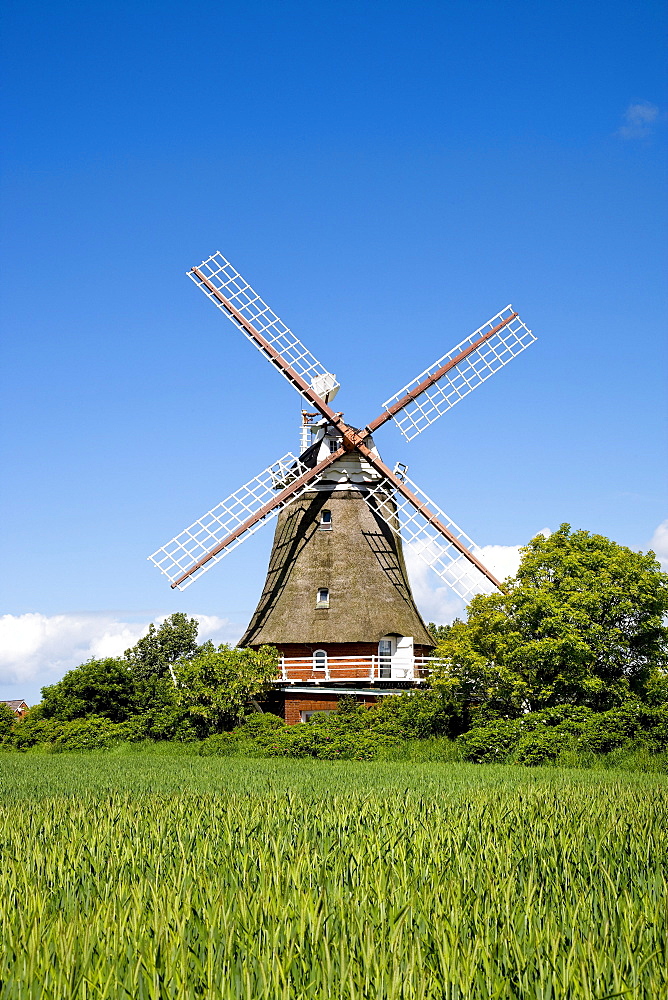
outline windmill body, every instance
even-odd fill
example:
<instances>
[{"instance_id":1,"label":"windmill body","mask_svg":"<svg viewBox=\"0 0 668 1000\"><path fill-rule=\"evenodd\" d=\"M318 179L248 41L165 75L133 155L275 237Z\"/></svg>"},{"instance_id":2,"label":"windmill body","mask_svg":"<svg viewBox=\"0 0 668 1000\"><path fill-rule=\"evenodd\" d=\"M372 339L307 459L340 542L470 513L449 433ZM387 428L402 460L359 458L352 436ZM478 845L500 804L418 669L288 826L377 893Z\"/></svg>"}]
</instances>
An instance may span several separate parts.
<instances>
[{"instance_id":1,"label":"windmill body","mask_svg":"<svg viewBox=\"0 0 668 1000\"><path fill-rule=\"evenodd\" d=\"M254 647L270 643L281 652L281 675L276 679L273 706L290 722L304 721L312 712L333 709L342 694L352 694L368 704L388 694L424 683L429 673L433 643L413 599L404 558L404 542L462 598L500 586L469 537L409 479L403 464L391 469L381 459L372 434L392 418L409 440L536 340L509 306L388 400L378 417L361 430L348 424L331 406L339 388L336 377L322 366L220 253L190 271L189 276L298 391L315 413L304 410L300 456L288 453L149 557L169 578L173 587L185 588L271 519L277 518L268 572L261 598L240 645Z\"/></svg>"}]
</instances>

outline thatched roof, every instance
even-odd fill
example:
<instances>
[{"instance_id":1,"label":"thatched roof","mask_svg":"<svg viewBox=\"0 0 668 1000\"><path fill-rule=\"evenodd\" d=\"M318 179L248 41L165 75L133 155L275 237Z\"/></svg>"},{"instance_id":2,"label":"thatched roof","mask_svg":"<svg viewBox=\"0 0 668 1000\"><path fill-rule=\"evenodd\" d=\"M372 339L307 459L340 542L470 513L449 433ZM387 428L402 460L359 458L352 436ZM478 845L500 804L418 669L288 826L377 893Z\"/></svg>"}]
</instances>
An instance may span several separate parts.
<instances>
[{"instance_id":1,"label":"thatched roof","mask_svg":"<svg viewBox=\"0 0 668 1000\"><path fill-rule=\"evenodd\" d=\"M267 644L375 642L387 634L411 635L417 644L433 646L433 642L415 605L408 580L400 541L385 522L376 516L358 490L338 489L312 491L305 494L288 506L279 514L266 582L259 604L240 646ZM329 608L315 608L318 588L329 589ZM331 510L332 530L319 528L321 510Z\"/></svg>"}]
</instances>

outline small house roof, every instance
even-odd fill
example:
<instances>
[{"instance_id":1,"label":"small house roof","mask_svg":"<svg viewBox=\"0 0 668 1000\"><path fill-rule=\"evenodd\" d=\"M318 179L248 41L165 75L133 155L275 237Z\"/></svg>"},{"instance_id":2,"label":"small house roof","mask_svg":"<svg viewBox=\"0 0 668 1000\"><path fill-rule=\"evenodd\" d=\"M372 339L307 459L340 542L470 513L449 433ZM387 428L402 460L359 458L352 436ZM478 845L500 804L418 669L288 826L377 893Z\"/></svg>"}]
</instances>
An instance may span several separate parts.
<instances>
[{"instance_id":1,"label":"small house roof","mask_svg":"<svg viewBox=\"0 0 668 1000\"><path fill-rule=\"evenodd\" d=\"M29 707L26 702L22 699L11 699L7 700L0 700L0 703L4 704L8 706L14 710L18 710Z\"/></svg>"}]
</instances>

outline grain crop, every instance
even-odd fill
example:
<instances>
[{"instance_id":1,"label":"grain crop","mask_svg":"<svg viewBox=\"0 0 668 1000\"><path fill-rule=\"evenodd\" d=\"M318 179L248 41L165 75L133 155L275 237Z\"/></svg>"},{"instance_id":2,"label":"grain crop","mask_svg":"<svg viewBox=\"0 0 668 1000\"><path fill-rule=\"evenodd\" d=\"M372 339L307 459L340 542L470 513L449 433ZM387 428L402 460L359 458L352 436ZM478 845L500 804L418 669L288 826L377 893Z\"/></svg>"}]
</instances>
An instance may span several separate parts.
<instances>
[{"instance_id":1,"label":"grain crop","mask_svg":"<svg viewBox=\"0 0 668 1000\"><path fill-rule=\"evenodd\" d=\"M312 1000L511 1000L602 1000L616 996L653 1000L668 997L666 902L668 785L662 776L474 766L212 759L135 753L1 756L0 866L2 933L0 996L3 1000Z\"/></svg>"}]
</instances>

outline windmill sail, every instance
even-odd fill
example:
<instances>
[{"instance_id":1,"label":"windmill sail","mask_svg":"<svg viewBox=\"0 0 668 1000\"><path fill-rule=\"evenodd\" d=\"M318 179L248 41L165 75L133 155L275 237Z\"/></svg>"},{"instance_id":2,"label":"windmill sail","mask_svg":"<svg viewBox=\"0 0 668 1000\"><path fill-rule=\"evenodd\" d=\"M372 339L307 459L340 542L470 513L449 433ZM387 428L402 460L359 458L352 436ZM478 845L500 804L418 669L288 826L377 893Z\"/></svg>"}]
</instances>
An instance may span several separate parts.
<instances>
[{"instance_id":1,"label":"windmill sail","mask_svg":"<svg viewBox=\"0 0 668 1000\"><path fill-rule=\"evenodd\" d=\"M186 273L211 300L244 334L285 377L294 384L286 372L285 364L295 373L318 395L328 402L333 399L338 389L336 378L316 359L222 254L216 253ZM236 316L235 312L261 336L257 340ZM285 365L277 364L272 352L280 356ZM262 340L270 347L268 352ZM228 310L225 303L233 308Z\"/></svg>"},{"instance_id":2,"label":"windmill sail","mask_svg":"<svg viewBox=\"0 0 668 1000\"><path fill-rule=\"evenodd\" d=\"M509 305L391 397L383 404L385 412L368 427L373 430L387 419L393 418L406 438L411 440L469 393L534 342L536 338Z\"/></svg>"},{"instance_id":3,"label":"windmill sail","mask_svg":"<svg viewBox=\"0 0 668 1000\"><path fill-rule=\"evenodd\" d=\"M288 453L200 518L148 558L168 577L173 587L183 590L276 515L289 502L321 478L291 453ZM308 480L282 502L280 494L303 475ZM236 533L235 537L225 546L225 540Z\"/></svg>"},{"instance_id":4,"label":"windmill sail","mask_svg":"<svg viewBox=\"0 0 668 1000\"><path fill-rule=\"evenodd\" d=\"M409 441L537 339L509 305L387 401L381 414L362 431L344 422L342 413L332 411L330 404L339 387L335 376L326 370L220 252L216 253L189 272L188 276L311 404L332 434L323 438L331 450L316 464L303 462L289 453L212 509L148 558L170 579L172 587L185 588L308 489L321 484L327 467L336 461L339 465L333 478L340 485L347 479L358 488L354 475L351 480L351 458L365 462L375 471L367 497L370 506L396 535L403 536L410 550L436 571L462 598L500 584L478 557L479 550L465 533L416 487L384 465L372 443L371 432L393 418Z\"/></svg>"},{"instance_id":5,"label":"windmill sail","mask_svg":"<svg viewBox=\"0 0 668 1000\"><path fill-rule=\"evenodd\" d=\"M387 480L383 480L365 494L365 498L372 508L404 542L406 553L417 556L433 570L457 595L466 600L478 593L492 593L496 588L463 552L434 527L424 515ZM464 531L406 476L402 475L402 480L426 507L436 514L441 523L463 548L479 559L480 549Z\"/></svg>"}]
</instances>

